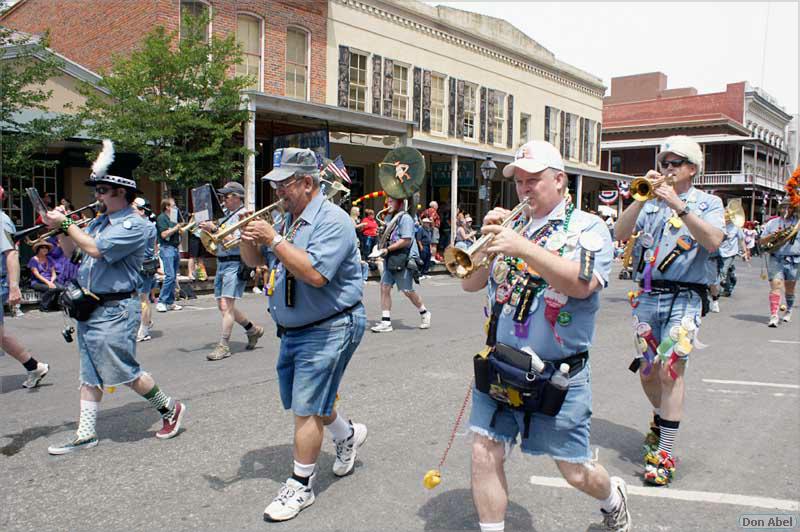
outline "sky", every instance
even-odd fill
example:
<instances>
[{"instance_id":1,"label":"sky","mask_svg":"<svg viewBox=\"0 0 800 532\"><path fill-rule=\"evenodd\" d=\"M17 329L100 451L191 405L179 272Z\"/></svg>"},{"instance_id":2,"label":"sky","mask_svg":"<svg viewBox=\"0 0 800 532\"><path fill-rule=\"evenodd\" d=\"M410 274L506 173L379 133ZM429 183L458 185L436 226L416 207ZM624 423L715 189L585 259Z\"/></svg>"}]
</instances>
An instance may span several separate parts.
<instances>
[{"instance_id":1,"label":"sky","mask_svg":"<svg viewBox=\"0 0 800 532\"><path fill-rule=\"evenodd\" d=\"M694 87L701 93L724 91L727 83L747 81L766 90L790 114L798 114L799 103L798 2L556 2L446 1L424 0L430 5L440 4L505 19L550 51L559 59L603 79L609 95L611 77L658 71L667 75L668 88Z\"/></svg>"}]
</instances>

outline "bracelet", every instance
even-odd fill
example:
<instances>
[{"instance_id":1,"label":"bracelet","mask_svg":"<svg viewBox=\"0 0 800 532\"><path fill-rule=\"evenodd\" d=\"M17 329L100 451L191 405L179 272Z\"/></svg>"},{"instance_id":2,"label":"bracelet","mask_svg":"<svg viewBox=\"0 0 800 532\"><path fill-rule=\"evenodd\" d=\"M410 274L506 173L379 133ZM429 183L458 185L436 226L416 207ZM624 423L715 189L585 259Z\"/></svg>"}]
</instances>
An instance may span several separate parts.
<instances>
[{"instance_id":1,"label":"bracelet","mask_svg":"<svg viewBox=\"0 0 800 532\"><path fill-rule=\"evenodd\" d=\"M68 234L68 230L70 226L74 225L74 221L70 218L65 218L61 223L61 229L62 233L67 234Z\"/></svg>"}]
</instances>

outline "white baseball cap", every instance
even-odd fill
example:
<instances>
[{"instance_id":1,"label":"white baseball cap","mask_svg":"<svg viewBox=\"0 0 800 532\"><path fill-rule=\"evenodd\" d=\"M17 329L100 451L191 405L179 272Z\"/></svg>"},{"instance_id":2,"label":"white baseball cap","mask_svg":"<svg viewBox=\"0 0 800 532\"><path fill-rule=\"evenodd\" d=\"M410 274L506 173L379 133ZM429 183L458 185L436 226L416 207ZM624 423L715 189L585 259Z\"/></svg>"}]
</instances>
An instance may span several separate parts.
<instances>
[{"instance_id":1,"label":"white baseball cap","mask_svg":"<svg viewBox=\"0 0 800 532\"><path fill-rule=\"evenodd\" d=\"M548 142L538 140L534 140L522 145L515 155L515 161L507 165L503 168L503 173L504 177L512 177L514 173L514 169L518 167L527 172L532 173L537 173L547 168L552 168L560 171L564 171L564 164L560 153L553 145Z\"/></svg>"},{"instance_id":2,"label":"white baseball cap","mask_svg":"<svg viewBox=\"0 0 800 532\"><path fill-rule=\"evenodd\" d=\"M703 167L703 154L700 145L690 137L680 135L666 138L660 146L660 150L658 156L658 161L662 162L667 153L671 153L686 158L690 163L694 164L698 167L698 171L702 171Z\"/></svg>"}]
</instances>

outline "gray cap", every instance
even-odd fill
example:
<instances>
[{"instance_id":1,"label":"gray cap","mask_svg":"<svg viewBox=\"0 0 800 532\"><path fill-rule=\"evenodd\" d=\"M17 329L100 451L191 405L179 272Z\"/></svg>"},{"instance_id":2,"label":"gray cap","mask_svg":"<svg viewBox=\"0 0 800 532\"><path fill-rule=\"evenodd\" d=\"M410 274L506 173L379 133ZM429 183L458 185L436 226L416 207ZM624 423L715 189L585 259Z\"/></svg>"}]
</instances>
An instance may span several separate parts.
<instances>
[{"instance_id":1,"label":"gray cap","mask_svg":"<svg viewBox=\"0 0 800 532\"><path fill-rule=\"evenodd\" d=\"M262 177L262 180L277 181L275 182L283 181L291 177L298 172L313 175L318 172L318 164L316 155L311 149L289 148L281 148L274 151L273 160L273 168L269 173Z\"/></svg>"},{"instance_id":2,"label":"gray cap","mask_svg":"<svg viewBox=\"0 0 800 532\"><path fill-rule=\"evenodd\" d=\"M242 184L235 182L229 182L224 185L225 186L217 191L221 194L227 194L232 193L237 195L243 198L245 195L245 190Z\"/></svg>"}]
</instances>

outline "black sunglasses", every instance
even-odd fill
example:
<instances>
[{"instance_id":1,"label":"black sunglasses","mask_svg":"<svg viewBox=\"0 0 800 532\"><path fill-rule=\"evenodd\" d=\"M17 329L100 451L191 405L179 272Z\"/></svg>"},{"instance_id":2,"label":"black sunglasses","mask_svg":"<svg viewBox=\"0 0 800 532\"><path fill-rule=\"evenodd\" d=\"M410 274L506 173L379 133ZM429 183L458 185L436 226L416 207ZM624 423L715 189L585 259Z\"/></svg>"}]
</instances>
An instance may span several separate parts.
<instances>
[{"instance_id":1,"label":"black sunglasses","mask_svg":"<svg viewBox=\"0 0 800 532\"><path fill-rule=\"evenodd\" d=\"M112 189L111 187L100 186L96 186L95 189L95 193L102 195L109 193Z\"/></svg>"},{"instance_id":2,"label":"black sunglasses","mask_svg":"<svg viewBox=\"0 0 800 532\"><path fill-rule=\"evenodd\" d=\"M665 160L661 162L661 166L664 168L668 168L672 167L677 168L688 162L688 160L686 159L676 159L674 160Z\"/></svg>"}]
</instances>

